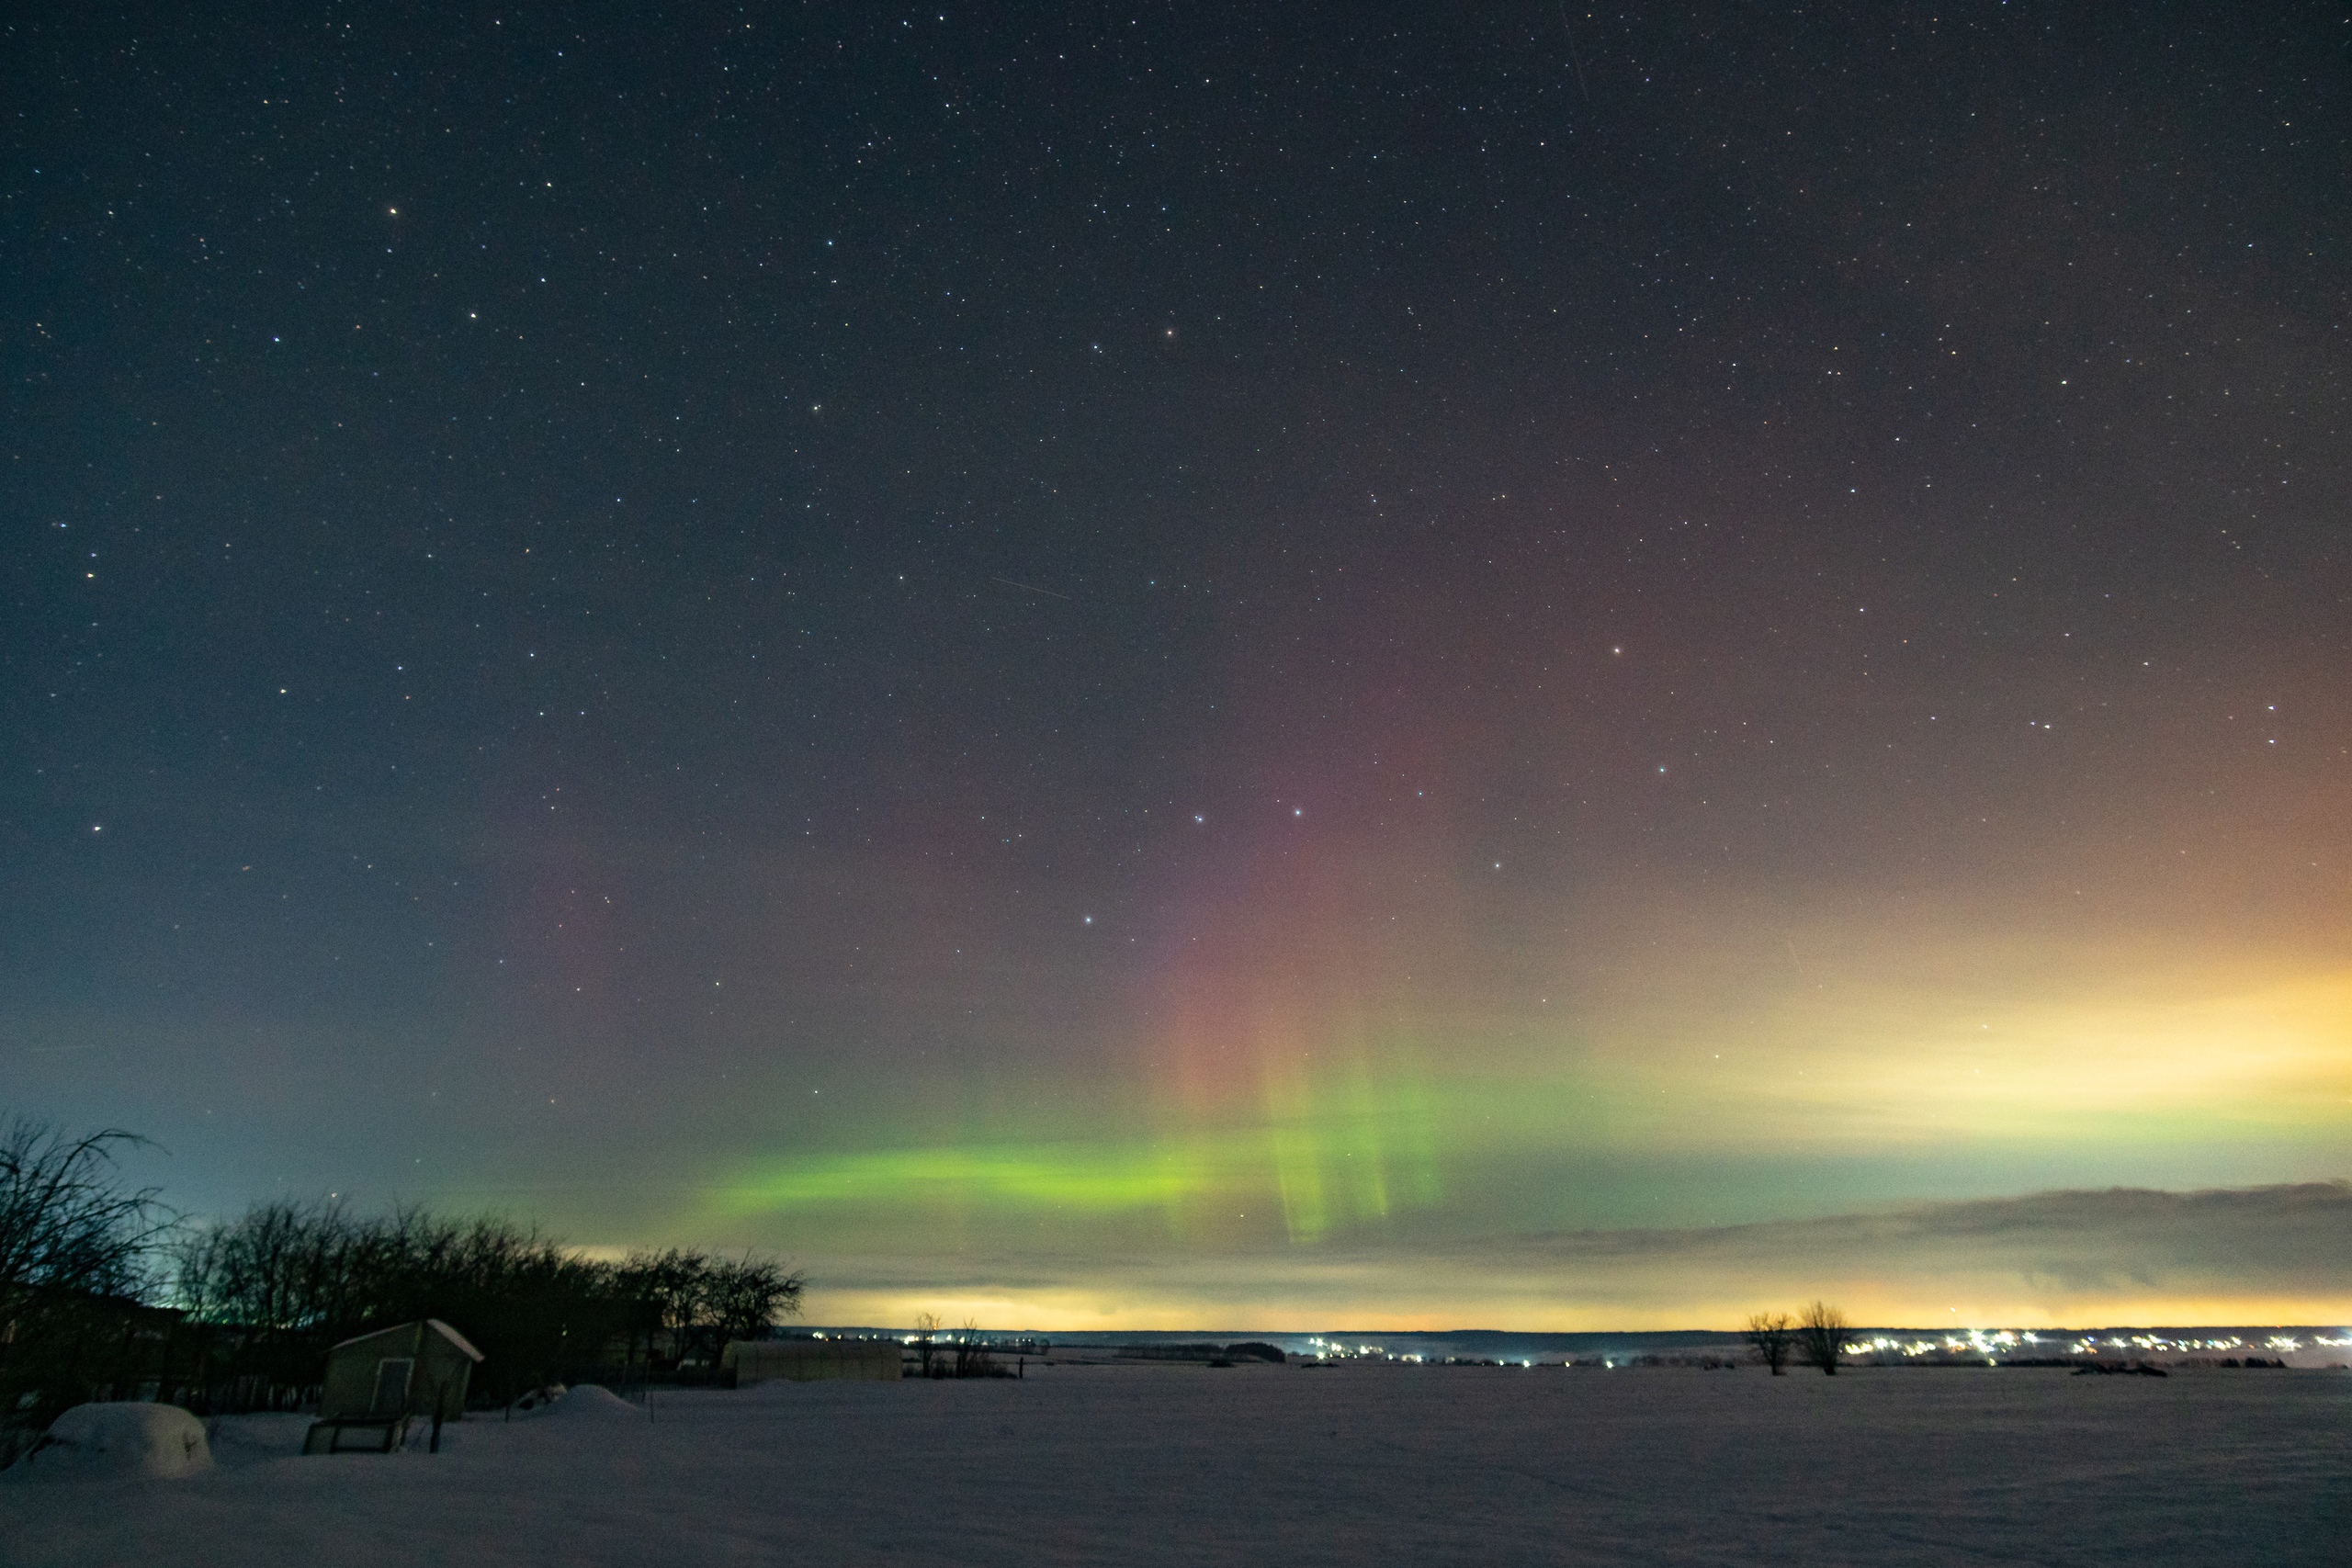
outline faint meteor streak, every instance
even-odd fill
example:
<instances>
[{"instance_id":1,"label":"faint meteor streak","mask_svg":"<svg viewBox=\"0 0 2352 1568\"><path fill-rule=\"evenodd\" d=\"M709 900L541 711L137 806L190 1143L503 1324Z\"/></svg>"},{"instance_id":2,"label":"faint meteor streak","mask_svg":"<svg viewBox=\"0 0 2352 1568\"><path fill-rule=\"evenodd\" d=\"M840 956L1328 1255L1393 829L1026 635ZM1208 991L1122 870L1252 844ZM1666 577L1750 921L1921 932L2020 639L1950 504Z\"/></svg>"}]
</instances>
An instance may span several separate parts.
<instances>
[{"instance_id":1,"label":"faint meteor streak","mask_svg":"<svg viewBox=\"0 0 2352 1568\"><path fill-rule=\"evenodd\" d=\"M1014 588L1044 594L1069 602L1073 602L1071 596L1058 592L998 576L992 576L991 581Z\"/></svg>"},{"instance_id":2,"label":"faint meteor streak","mask_svg":"<svg viewBox=\"0 0 2352 1568\"><path fill-rule=\"evenodd\" d=\"M1583 96L1589 107L1591 101L1589 87L1574 41L1572 30L1565 6L1565 0L1559 0L1559 12L1571 62Z\"/></svg>"}]
</instances>

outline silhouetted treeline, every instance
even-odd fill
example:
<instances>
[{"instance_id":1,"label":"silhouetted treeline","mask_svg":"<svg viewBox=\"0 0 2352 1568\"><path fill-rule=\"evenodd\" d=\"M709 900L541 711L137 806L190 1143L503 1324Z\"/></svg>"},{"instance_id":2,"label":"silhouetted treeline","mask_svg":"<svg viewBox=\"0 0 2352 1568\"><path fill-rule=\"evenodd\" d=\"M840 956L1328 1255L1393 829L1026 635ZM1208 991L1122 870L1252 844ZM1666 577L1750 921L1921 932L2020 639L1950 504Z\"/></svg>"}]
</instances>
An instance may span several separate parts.
<instances>
[{"instance_id":1,"label":"silhouetted treeline","mask_svg":"<svg viewBox=\"0 0 2352 1568\"><path fill-rule=\"evenodd\" d=\"M161 1206L156 1190L130 1185L117 1156L142 1141L117 1129L79 1136L20 1117L0 1127L0 1467L65 1407L94 1398L159 1398L203 1410L299 1407L320 1382L327 1348L348 1337L425 1316L457 1326L486 1357L471 1384L477 1403L502 1403L528 1388L582 1377L707 1376L729 1337L757 1337L799 1308L803 1280L772 1258L668 1248L612 1262L585 1258L535 1229L498 1218L449 1218L414 1207L363 1217L334 1201L265 1202L225 1223L186 1224Z\"/></svg>"},{"instance_id":2,"label":"silhouetted treeline","mask_svg":"<svg viewBox=\"0 0 2352 1568\"><path fill-rule=\"evenodd\" d=\"M754 1337L798 1309L802 1280L773 1259L676 1249L636 1254L618 1263L586 1258L537 1230L497 1218L455 1219L408 1207L378 1217L356 1216L334 1202L278 1201L256 1205L236 1220L187 1231L173 1246L167 1291L202 1338L205 1364L191 1380L206 1383L255 1376L279 1385L315 1381L325 1348L345 1337L419 1317L439 1317L465 1334L485 1356L473 1384L478 1398L499 1404L527 1389L595 1371L671 1372L684 1364L714 1365L729 1337Z\"/></svg>"},{"instance_id":3,"label":"silhouetted treeline","mask_svg":"<svg viewBox=\"0 0 2352 1568\"><path fill-rule=\"evenodd\" d=\"M1228 1363L1245 1360L1263 1360L1282 1364L1288 1357L1280 1348L1265 1342L1239 1342L1229 1345L1190 1341L1126 1345L1116 1352L1121 1359L1160 1360L1207 1361Z\"/></svg>"}]
</instances>

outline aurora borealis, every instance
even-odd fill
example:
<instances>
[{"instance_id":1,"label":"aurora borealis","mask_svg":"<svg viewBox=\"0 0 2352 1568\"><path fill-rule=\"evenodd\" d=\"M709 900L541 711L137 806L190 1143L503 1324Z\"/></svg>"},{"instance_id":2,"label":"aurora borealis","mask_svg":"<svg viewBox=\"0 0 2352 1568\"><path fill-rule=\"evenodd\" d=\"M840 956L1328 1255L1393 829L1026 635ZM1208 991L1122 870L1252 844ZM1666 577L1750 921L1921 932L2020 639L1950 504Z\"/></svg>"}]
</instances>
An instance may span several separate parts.
<instances>
[{"instance_id":1,"label":"aurora borealis","mask_svg":"<svg viewBox=\"0 0 2352 1568\"><path fill-rule=\"evenodd\" d=\"M1283 7L932 11L258 9L226 21L76 14L12 23L0 298L6 301L0 1107L153 1136L150 1176L198 1213L291 1192L514 1212L586 1246L769 1247L808 1269L816 1322L901 1323L923 1309L1027 1327L1724 1326L1754 1308L1834 1292L1866 1322L2324 1322L2352 1313L2352 764L2342 27L2299 6L1984 6L1827 10Z\"/></svg>"}]
</instances>

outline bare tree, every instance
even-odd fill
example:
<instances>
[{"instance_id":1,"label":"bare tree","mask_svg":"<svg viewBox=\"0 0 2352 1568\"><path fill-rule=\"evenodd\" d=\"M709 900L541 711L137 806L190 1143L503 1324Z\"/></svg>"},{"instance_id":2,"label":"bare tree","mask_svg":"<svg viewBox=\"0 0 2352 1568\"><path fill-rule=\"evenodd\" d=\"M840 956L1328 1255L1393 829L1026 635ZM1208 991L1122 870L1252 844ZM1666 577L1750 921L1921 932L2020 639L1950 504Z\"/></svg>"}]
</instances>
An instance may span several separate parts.
<instances>
[{"instance_id":1,"label":"bare tree","mask_svg":"<svg viewBox=\"0 0 2352 1568\"><path fill-rule=\"evenodd\" d=\"M922 1376L930 1377L936 1347L936 1336L940 1319L936 1314L927 1312L917 1314L914 1320L915 1342Z\"/></svg>"},{"instance_id":2,"label":"bare tree","mask_svg":"<svg viewBox=\"0 0 2352 1568\"><path fill-rule=\"evenodd\" d=\"M1794 1352L1797 1335L1797 1322L1787 1313L1754 1314L1748 1320L1744 1337L1758 1360L1768 1368L1772 1376L1784 1375L1784 1367Z\"/></svg>"},{"instance_id":3,"label":"bare tree","mask_svg":"<svg viewBox=\"0 0 2352 1568\"><path fill-rule=\"evenodd\" d=\"M242 1218L183 1234L173 1249L173 1290L178 1303L195 1318L235 1324L264 1336L283 1336L346 1319L344 1304L368 1251L361 1223L351 1219L339 1203L285 1200L255 1204Z\"/></svg>"},{"instance_id":4,"label":"bare tree","mask_svg":"<svg viewBox=\"0 0 2352 1568\"><path fill-rule=\"evenodd\" d=\"M993 1376L995 1371L991 1348L981 1336L976 1320L968 1318L956 1337L954 1375L958 1379Z\"/></svg>"},{"instance_id":5,"label":"bare tree","mask_svg":"<svg viewBox=\"0 0 2352 1568\"><path fill-rule=\"evenodd\" d=\"M1807 1364L1817 1366L1827 1375L1836 1375L1844 1351L1844 1337L1850 1325L1836 1307L1816 1299L1804 1313L1797 1333L1799 1354Z\"/></svg>"},{"instance_id":6,"label":"bare tree","mask_svg":"<svg viewBox=\"0 0 2352 1568\"><path fill-rule=\"evenodd\" d=\"M710 1260L706 1254L672 1248L659 1253L643 1252L631 1255L620 1270L626 1287L639 1299L650 1303L660 1329L669 1333L673 1364L684 1364L703 1325L702 1311L711 1269Z\"/></svg>"},{"instance_id":7,"label":"bare tree","mask_svg":"<svg viewBox=\"0 0 2352 1568\"><path fill-rule=\"evenodd\" d=\"M39 1427L78 1398L96 1373L102 1340L119 1337L99 1308L103 1299L141 1296L152 1283L147 1266L168 1220L155 1189L127 1187L117 1165L117 1152L145 1142L126 1131L108 1129L75 1138L42 1122L17 1118L0 1134L0 1416ZM13 1441L0 1431L0 1465L13 1458Z\"/></svg>"},{"instance_id":8,"label":"bare tree","mask_svg":"<svg viewBox=\"0 0 2352 1568\"><path fill-rule=\"evenodd\" d=\"M44 1122L18 1118L0 1139L0 1290L11 1294L47 1289L112 1294L130 1294L144 1282L141 1266L165 1225L157 1189L126 1190L116 1170L116 1151L146 1143L132 1133L111 1129L73 1139Z\"/></svg>"},{"instance_id":9,"label":"bare tree","mask_svg":"<svg viewBox=\"0 0 2352 1568\"><path fill-rule=\"evenodd\" d=\"M718 1260L713 1264L705 1280L703 1311L714 1326L716 1341L722 1347L730 1339L759 1339L783 1317L798 1315L805 1281L799 1273L786 1270L781 1262L747 1254L740 1261Z\"/></svg>"}]
</instances>

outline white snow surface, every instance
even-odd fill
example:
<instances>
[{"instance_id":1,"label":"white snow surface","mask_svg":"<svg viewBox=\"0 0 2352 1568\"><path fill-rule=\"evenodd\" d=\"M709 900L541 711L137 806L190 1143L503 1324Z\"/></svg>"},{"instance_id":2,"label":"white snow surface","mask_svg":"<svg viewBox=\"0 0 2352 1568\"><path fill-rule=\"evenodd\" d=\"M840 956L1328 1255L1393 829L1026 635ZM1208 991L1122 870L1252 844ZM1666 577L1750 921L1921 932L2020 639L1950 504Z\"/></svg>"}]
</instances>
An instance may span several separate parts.
<instances>
[{"instance_id":1,"label":"white snow surface","mask_svg":"<svg viewBox=\"0 0 2352 1568\"><path fill-rule=\"evenodd\" d=\"M6 1472L12 1480L34 1481L124 1476L175 1480L196 1475L213 1467L204 1426L186 1409L165 1404L99 1403L76 1405L63 1412L50 1425L45 1443Z\"/></svg>"},{"instance_id":2,"label":"white snow surface","mask_svg":"<svg viewBox=\"0 0 2352 1568\"><path fill-rule=\"evenodd\" d=\"M0 1487L0 1562L27 1565L148 1562L280 1568L336 1564L2342 1564L2352 1515L2352 1372L2213 1371L2152 1380L2018 1369L1858 1370L1846 1374L1374 1367L1037 1366L1025 1381L773 1383L744 1392L655 1392L649 1417L597 1418L615 1401L577 1389L537 1418L474 1417L445 1429L441 1454L253 1457L193 1478ZM254 1438L221 1447L282 1449L284 1418Z\"/></svg>"}]
</instances>

